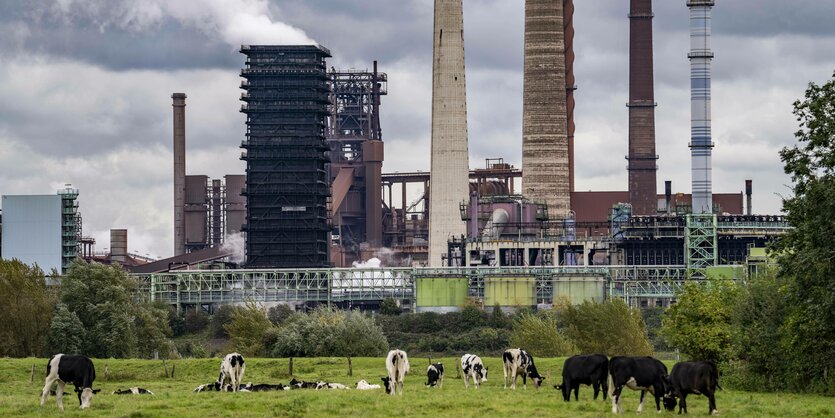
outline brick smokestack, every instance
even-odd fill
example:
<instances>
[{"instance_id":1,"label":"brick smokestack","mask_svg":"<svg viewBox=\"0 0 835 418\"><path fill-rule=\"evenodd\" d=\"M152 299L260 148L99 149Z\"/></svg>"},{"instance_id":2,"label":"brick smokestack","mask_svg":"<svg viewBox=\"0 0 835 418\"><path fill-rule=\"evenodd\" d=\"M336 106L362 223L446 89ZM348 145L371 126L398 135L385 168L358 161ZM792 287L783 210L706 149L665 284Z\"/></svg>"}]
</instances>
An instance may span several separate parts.
<instances>
[{"instance_id":1,"label":"brick smokestack","mask_svg":"<svg viewBox=\"0 0 835 418\"><path fill-rule=\"evenodd\" d=\"M430 213L429 230L429 267L438 267L442 265L442 255L447 253L448 238L459 237L466 233L466 225L460 217L459 204L469 198L469 179L466 95L462 0L434 0L433 70L430 191L429 208Z\"/></svg>"},{"instance_id":2,"label":"brick smokestack","mask_svg":"<svg viewBox=\"0 0 835 418\"><path fill-rule=\"evenodd\" d=\"M657 211L656 183L657 159L655 141L655 112L653 62L652 0L631 0L629 17L630 21L629 86L629 139L628 168L628 180L629 196L634 215L655 215Z\"/></svg>"},{"instance_id":3,"label":"brick smokestack","mask_svg":"<svg viewBox=\"0 0 835 418\"><path fill-rule=\"evenodd\" d=\"M186 94L182 93L172 93L173 105L173 130L174 182L174 255L180 255L185 253L185 217L184 219L185 194L185 105Z\"/></svg>"},{"instance_id":4,"label":"brick smokestack","mask_svg":"<svg viewBox=\"0 0 835 418\"><path fill-rule=\"evenodd\" d=\"M565 217L570 209L570 158L568 134L566 80L566 64L563 10L563 0L525 0L523 117L523 153L522 157L523 173L522 183L523 193L529 199L547 204L550 215L558 217Z\"/></svg>"}]
</instances>

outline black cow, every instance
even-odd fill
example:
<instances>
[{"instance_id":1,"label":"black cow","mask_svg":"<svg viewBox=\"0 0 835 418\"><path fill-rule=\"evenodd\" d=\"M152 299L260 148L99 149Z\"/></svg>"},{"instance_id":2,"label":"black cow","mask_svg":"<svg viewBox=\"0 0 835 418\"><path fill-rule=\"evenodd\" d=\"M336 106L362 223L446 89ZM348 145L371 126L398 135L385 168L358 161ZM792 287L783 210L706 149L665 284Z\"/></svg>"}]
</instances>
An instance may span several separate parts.
<instances>
[{"instance_id":1,"label":"black cow","mask_svg":"<svg viewBox=\"0 0 835 418\"><path fill-rule=\"evenodd\" d=\"M252 392L271 391L284 390L288 390L290 386L285 386L280 383L278 385L268 384L254 384L250 383L241 387L241 389Z\"/></svg>"},{"instance_id":2,"label":"black cow","mask_svg":"<svg viewBox=\"0 0 835 418\"><path fill-rule=\"evenodd\" d=\"M47 365L45 385L42 391L40 405L43 406L53 384L57 382L57 386L56 395L58 407L62 412L64 410L62 400L64 389L66 383L72 383L75 387L75 391L78 397L81 409L89 408L94 392L92 386L95 379L95 369L93 363L88 357L81 355L72 355L58 354L51 357Z\"/></svg>"},{"instance_id":3,"label":"black cow","mask_svg":"<svg viewBox=\"0 0 835 418\"><path fill-rule=\"evenodd\" d=\"M442 388L443 385L444 367L442 363L435 363L428 366L427 373L427 381L426 386L433 387L437 385Z\"/></svg>"},{"instance_id":4,"label":"black cow","mask_svg":"<svg viewBox=\"0 0 835 418\"><path fill-rule=\"evenodd\" d=\"M573 356L565 360L562 372L562 383L553 387L561 391L566 402L570 401L571 390L574 390L575 400L578 400L579 387L581 384L593 386L594 392L594 399L596 400L602 387L603 399L606 399L608 390L607 379L609 361L606 355L599 354L591 355L579 355Z\"/></svg>"},{"instance_id":5,"label":"black cow","mask_svg":"<svg viewBox=\"0 0 835 418\"><path fill-rule=\"evenodd\" d=\"M675 406L675 400L670 396L671 392L668 382L668 376L667 367L657 359L650 357L613 357L609 363L609 395L612 399L612 413L624 412L620 403L621 392L624 386L634 390L641 390L640 402L637 412L642 412L645 393L648 391L654 394L657 411L661 412L660 401L664 397L664 405L667 410L673 410Z\"/></svg>"},{"instance_id":6,"label":"black cow","mask_svg":"<svg viewBox=\"0 0 835 418\"><path fill-rule=\"evenodd\" d=\"M686 398L688 394L700 394L706 396L709 402L708 414L718 415L715 398L715 393L717 388L721 388L718 381L719 377L718 370L715 364L711 361L700 361L698 362L681 362L676 364L673 368L669 378L674 395L680 399L679 406L679 414L683 412L687 414Z\"/></svg>"}]
</instances>

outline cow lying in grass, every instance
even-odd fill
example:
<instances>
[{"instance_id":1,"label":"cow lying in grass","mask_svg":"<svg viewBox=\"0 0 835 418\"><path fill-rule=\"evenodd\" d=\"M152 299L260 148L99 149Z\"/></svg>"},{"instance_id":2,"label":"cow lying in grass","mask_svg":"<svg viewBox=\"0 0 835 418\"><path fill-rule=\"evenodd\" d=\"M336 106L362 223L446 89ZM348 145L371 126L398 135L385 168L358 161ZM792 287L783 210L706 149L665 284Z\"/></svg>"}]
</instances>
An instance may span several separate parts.
<instances>
[{"instance_id":1,"label":"cow lying in grass","mask_svg":"<svg viewBox=\"0 0 835 418\"><path fill-rule=\"evenodd\" d=\"M136 387L132 387L127 389L121 390L123 389L117 389L110 394L119 395L126 395L147 394L154 395L154 393L148 389Z\"/></svg>"},{"instance_id":2,"label":"cow lying in grass","mask_svg":"<svg viewBox=\"0 0 835 418\"><path fill-rule=\"evenodd\" d=\"M349 389L344 384L336 383L332 383L321 381L312 382L302 381L296 380L294 377L290 382L290 389L312 389L316 390L329 389Z\"/></svg>"},{"instance_id":3,"label":"cow lying in grass","mask_svg":"<svg viewBox=\"0 0 835 418\"><path fill-rule=\"evenodd\" d=\"M242 391L255 392L272 391L287 390L291 388L280 383L278 385L268 384L258 384L254 385L251 382L243 386L239 389Z\"/></svg>"},{"instance_id":4,"label":"cow lying in grass","mask_svg":"<svg viewBox=\"0 0 835 418\"><path fill-rule=\"evenodd\" d=\"M365 380L360 380L356 385L356 389L359 390L370 390L379 389L382 387L378 384L370 384Z\"/></svg>"}]
</instances>

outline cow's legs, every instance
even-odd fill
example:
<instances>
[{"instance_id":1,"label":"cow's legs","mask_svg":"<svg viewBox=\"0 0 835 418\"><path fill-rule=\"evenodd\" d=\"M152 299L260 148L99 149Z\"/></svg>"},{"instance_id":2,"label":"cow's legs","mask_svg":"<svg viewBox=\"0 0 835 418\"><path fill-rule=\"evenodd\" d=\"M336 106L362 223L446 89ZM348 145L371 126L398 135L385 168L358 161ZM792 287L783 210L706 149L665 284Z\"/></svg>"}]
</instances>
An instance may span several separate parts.
<instances>
[{"instance_id":1,"label":"cow's legs","mask_svg":"<svg viewBox=\"0 0 835 418\"><path fill-rule=\"evenodd\" d=\"M655 401L656 405L657 413L661 413L662 412L661 405L661 400L663 395L660 395L661 392L657 391L654 393L655 397Z\"/></svg>"},{"instance_id":2,"label":"cow's legs","mask_svg":"<svg viewBox=\"0 0 835 418\"><path fill-rule=\"evenodd\" d=\"M578 397L579 392L579 388L580 384L579 383L575 383L574 385L574 389L575 401L579 401Z\"/></svg>"},{"instance_id":3,"label":"cow's legs","mask_svg":"<svg viewBox=\"0 0 835 418\"><path fill-rule=\"evenodd\" d=\"M505 364L503 368L504 382L504 389L508 388L507 387L508 373L508 368L506 364Z\"/></svg>"},{"instance_id":4,"label":"cow's legs","mask_svg":"<svg viewBox=\"0 0 835 418\"><path fill-rule=\"evenodd\" d=\"M50 376L47 376L44 387L42 393L40 404L42 407L44 404L46 399L49 395L49 392L53 384L58 380L56 376L56 378L50 378Z\"/></svg>"},{"instance_id":5,"label":"cow's legs","mask_svg":"<svg viewBox=\"0 0 835 418\"><path fill-rule=\"evenodd\" d=\"M478 389L480 388L480 380L477 375L473 375L473 380L475 388Z\"/></svg>"},{"instance_id":6,"label":"cow's legs","mask_svg":"<svg viewBox=\"0 0 835 418\"><path fill-rule=\"evenodd\" d=\"M65 385L66 384L62 381L58 380L56 391L56 398L58 407L60 411L64 411L64 409L62 401Z\"/></svg>"},{"instance_id":7,"label":"cow's legs","mask_svg":"<svg viewBox=\"0 0 835 418\"><path fill-rule=\"evenodd\" d=\"M596 400L597 400L600 388L600 387L599 383L593 383L594 396L593 399Z\"/></svg>"},{"instance_id":8,"label":"cow's legs","mask_svg":"<svg viewBox=\"0 0 835 418\"><path fill-rule=\"evenodd\" d=\"M718 411L716 405L715 397L715 393L711 392L707 395L709 402L709 414L716 415L718 415Z\"/></svg>"},{"instance_id":9,"label":"cow's legs","mask_svg":"<svg viewBox=\"0 0 835 418\"><path fill-rule=\"evenodd\" d=\"M680 400L679 407L679 414L681 414L683 409L684 414L687 414L687 410L686 401L687 393L683 393Z\"/></svg>"},{"instance_id":10,"label":"cow's legs","mask_svg":"<svg viewBox=\"0 0 835 418\"><path fill-rule=\"evenodd\" d=\"M621 385L615 385L612 396L612 413L616 414L623 411L620 404L620 399L621 393L623 386Z\"/></svg>"},{"instance_id":11,"label":"cow's legs","mask_svg":"<svg viewBox=\"0 0 835 418\"><path fill-rule=\"evenodd\" d=\"M469 387L469 376L466 374L464 374L464 377L465 389L468 389ZM505 383L505 388L506 386L506 381Z\"/></svg>"},{"instance_id":12,"label":"cow's legs","mask_svg":"<svg viewBox=\"0 0 835 418\"><path fill-rule=\"evenodd\" d=\"M511 389L516 389L516 384L518 376L518 371L516 366L515 365L511 367L512 376Z\"/></svg>"},{"instance_id":13,"label":"cow's legs","mask_svg":"<svg viewBox=\"0 0 835 418\"><path fill-rule=\"evenodd\" d=\"M644 399L646 391L643 391L642 389L640 397L640 402L638 408L636 412L639 413L641 413L643 409Z\"/></svg>"}]
</instances>

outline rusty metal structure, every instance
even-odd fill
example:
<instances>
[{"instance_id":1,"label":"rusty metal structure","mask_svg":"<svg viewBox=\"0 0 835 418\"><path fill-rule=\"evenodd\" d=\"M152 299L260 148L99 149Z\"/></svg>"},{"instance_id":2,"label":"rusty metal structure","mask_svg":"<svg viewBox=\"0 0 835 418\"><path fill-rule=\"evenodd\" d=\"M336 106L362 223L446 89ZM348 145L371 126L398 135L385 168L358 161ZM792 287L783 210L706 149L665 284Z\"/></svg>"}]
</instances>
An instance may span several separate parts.
<instances>
[{"instance_id":1,"label":"rusty metal structure","mask_svg":"<svg viewBox=\"0 0 835 418\"><path fill-rule=\"evenodd\" d=\"M653 60L652 0L631 0L629 16L630 22L629 85L629 131L628 178L629 199L632 206L634 215L653 215L657 214L656 185L657 159L655 141L655 114Z\"/></svg>"},{"instance_id":2,"label":"rusty metal structure","mask_svg":"<svg viewBox=\"0 0 835 418\"><path fill-rule=\"evenodd\" d=\"M353 261L362 261L368 253L384 245L383 232L384 218L382 192L382 176L383 145L379 109L381 96L387 95L387 74L377 71L377 62L373 61L373 71L345 70L332 69L328 72L331 94L326 140L330 151L329 177L332 193L331 216L336 246L330 257L333 264L339 266L350 266Z\"/></svg>"},{"instance_id":3,"label":"rusty metal structure","mask_svg":"<svg viewBox=\"0 0 835 418\"><path fill-rule=\"evenodd\" d=\"M328 210L330 190L326 168L328 157L325 138L326 120L329 114L329 88L325 58L331 57L330 51L320 46L297 46L243 45L239 51L247 57L241 74L244 78L241 111L246 114L246 138L240 146L245 150L240 157L247 164L247 178L244 193L247 199L247 217L243 229L247 236L246 249L247 265L251 267L317 268L330 266L329 250L331 229Z\"/></svg>"}]
</instances>

